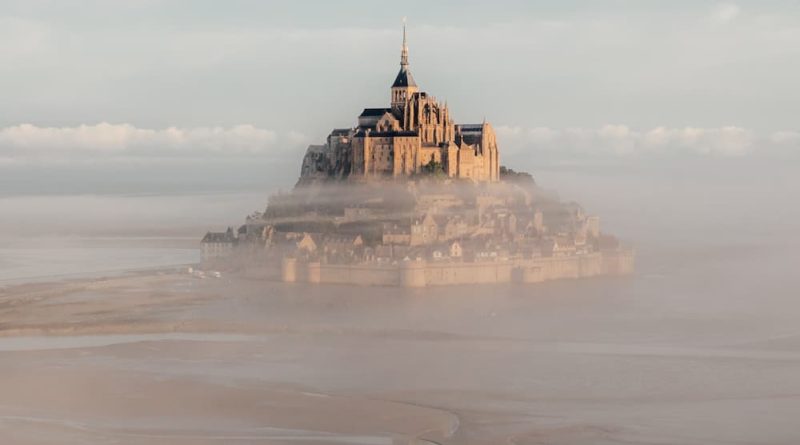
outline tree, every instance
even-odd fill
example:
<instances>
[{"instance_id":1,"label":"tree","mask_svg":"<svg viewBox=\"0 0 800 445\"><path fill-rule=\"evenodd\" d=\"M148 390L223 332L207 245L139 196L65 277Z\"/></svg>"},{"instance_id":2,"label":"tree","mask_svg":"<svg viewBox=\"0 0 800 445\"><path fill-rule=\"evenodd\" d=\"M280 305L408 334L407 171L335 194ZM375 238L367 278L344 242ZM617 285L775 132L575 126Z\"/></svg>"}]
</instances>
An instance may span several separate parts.
<instances>
[{"instance_id":1,"label":"tree","mask_svg":"<svg viewBox=\"0 0 800 445\"><path fill-rule=\"evenodd\" d=\"M422 170L424 174L432 176L436 178L442 178L446 177L442 163L438 162L433 159L431 159L427 164L423 165Z\"/></svg>"},{"instance_id":2,"label":"tree","mask_svg":"<svg viewBox=\"0 0 800 445\"><path fill-rule=\"evenodd\" d=\"M499 171L501 180L518 183L525 184L535 184L535 180L531 174L526 172L518 172L504 166L500 166Z\"/></svg>"}]
</instances>

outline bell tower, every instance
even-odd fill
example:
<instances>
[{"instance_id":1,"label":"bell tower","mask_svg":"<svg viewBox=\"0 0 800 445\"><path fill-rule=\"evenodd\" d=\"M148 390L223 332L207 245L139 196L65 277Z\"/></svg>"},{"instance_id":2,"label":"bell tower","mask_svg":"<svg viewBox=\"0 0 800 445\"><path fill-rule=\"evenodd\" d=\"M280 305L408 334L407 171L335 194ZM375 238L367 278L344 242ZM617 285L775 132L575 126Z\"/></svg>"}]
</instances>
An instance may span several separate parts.
<instances>
[{"instance_id":1,"label":"bell tower","mask_svg":"<svg viewBox=\"0 0 800 445\"><path fill-rule=\"evenodd\" d=\"M404 18L403 29L403 42L401 54L400 70L393 83L391 89L391 105L392 109L402 112L413 94L419 90L409 69L405 19Z\"/></svg>"}]
</instances>

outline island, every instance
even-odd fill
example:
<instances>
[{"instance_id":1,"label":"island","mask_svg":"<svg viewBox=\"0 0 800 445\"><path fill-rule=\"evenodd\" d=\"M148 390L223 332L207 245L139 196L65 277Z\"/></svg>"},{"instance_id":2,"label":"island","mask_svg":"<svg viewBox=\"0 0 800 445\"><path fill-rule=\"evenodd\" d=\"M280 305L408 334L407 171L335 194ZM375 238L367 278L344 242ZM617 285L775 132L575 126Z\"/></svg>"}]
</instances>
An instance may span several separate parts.
<instances>
[{"instance_id":1,"label":"island","mask_svg":"<svg viewBox=\"0 0 800 445\"><path fill-rule=\"evenodd\" d=\"M455 124L447 104L420 90L409 68L407 39L404 26L400 70L390 88L390 106L383 108L364 108L353 127L332 130L324 144L309 146L302 161L299 180L291 191L272 195L265 210L248 216L239 229L207 233L201 242L203 268L236 270L249 276L289 282L413 287L505 283L537 283L549 280L631 274L634 269L634 251L621 245L617 238L601 231L599 216L587 215L579 204L560 201L557 195L538 186L532 175L502 166L495 132L487 120L477 124Z\"/></svg>"}]
</instances>

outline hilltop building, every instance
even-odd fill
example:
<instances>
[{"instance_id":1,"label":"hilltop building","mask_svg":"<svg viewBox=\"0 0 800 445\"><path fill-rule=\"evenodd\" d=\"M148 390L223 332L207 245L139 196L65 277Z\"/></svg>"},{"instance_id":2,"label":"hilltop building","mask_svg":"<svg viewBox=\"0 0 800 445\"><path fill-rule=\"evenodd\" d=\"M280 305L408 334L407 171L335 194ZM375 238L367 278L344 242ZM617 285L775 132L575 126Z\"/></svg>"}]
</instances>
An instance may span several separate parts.
<instances>
[{"instance_id":1,"label":"hilltop building","mask_svg":"<svg viewBox=\"0 0 800 445\"><path fill-rule=\"evenodd\" d=\"M601 231L599 217L587 215L577 203L562 203L556 194L538 187L530 174L499 166L499 152L492 127L486 122L475 125L454 124L447 106L420 90L409 68L406 35L404 27L400 69L390 89L389 107L364 109L355 127L332 130L324 145L311 145L304 156L299 183L290 192L271 195L266 210L249 215L237 232L208 233L202 242L204 265L239 270L248 276L291 282L414 287L504 283L536 283L549 280L627 274L634 270L634 253L621 247L617 239Z\"/></svg>"},{"instance_id":2,"label":"hilltop building","mask_svg":"<svg viewBox=\"0 0 800 445\"><path fill-rule=\"evenodd\" d=\"M406 177L422 173L440 174L452 178L468 179L477 182L497 182L500 178L499 151L492 126L486 122L478 124L454 124L447 104L440 103L432 96L420 90L409 68L408 49L404 25L400 69L390 89L390 106L383 108L367 108L359 115L356 127L332 130L325 145L313 145L308 148L301 171L301 182L317 179L333 178L372 179Z\"/></svg>"}]
</instances>

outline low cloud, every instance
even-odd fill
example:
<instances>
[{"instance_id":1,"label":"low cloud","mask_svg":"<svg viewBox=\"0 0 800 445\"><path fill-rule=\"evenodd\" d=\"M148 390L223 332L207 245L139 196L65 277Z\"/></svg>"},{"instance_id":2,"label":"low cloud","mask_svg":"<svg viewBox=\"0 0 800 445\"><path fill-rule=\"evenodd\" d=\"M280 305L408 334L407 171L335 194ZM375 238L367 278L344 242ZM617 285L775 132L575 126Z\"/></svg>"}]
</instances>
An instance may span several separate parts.
<instances>
[{"instance_id":1,"label":"low cloud","mask_svg":"<svg viewBox=\"0 0 800 445\"><path fill-rule=\"evenodd\" d=\"M559 152L565 154L578 154L600 156L637 156L660 155L738 157L761 153L768 153L780 150L792 150L800 152L800 133L789 131L779 131L763 137L751 130L734 126L711 128L688 127L680 128L659 127L644 131L636 130L624 125L607 125L597 129L572 128L564 129L554 129L543 127L528 128L516 126L497 126L497 133L501 147L506 147L506 153L511 154L532 150Z\"/></svg>"},{"instance_id":2,"label":"low cloud","mask_svg":"<svg viewBox=\"0 0 800 445\"><path fill-rule=\"evenodd\" d=\"M24 124L0 128L0 165L66 163L133 161L157 162L174 159L195 161L229 159L257 159L265 161L285 159L287 155L299 158L308 144L324 140L295 131L277 132L247 124L227 127L172 127L160 129L140 128L130 124L99 124L68 127L46 127ZM596 129L531 127L499 125L495 128L503 155L512 156L532 151L548 152L556 156L632 157L663 156L741 157L761 153L800 153L800 131L779 131L762 136L751 130L733 126L713 128L688 127L680 128L659 127L642 131L623 125L606 125Z\"/></svg>"},{"instance_id":3,"label":"low cloud","mask_svg":"<svg viewBox=\"0 0 800 445\"><path fill-rule=\"evenodd\" d=\"M291 131L284 135L248 124L228 127L204 127L152 129L139 128L130 124L113 124L105 123L67 127L44 127L28 124L23 124L0 129L0 160L6 163L17 161L40 162L56 161L62 162L116 158L135 159L152 159L182 157L249 157L256 156L268 158L288 150L299 149L307 138L301 133Z\"/></svg>"}]
</instances>

